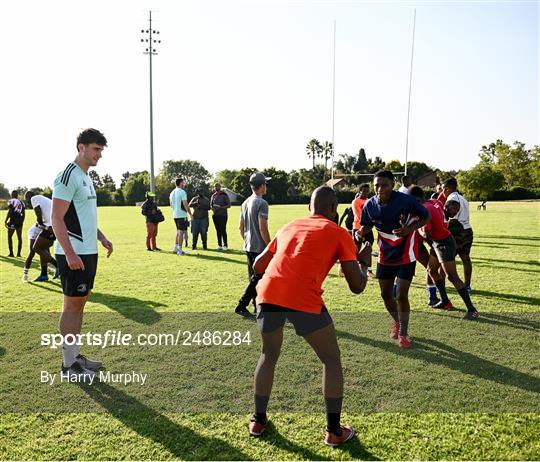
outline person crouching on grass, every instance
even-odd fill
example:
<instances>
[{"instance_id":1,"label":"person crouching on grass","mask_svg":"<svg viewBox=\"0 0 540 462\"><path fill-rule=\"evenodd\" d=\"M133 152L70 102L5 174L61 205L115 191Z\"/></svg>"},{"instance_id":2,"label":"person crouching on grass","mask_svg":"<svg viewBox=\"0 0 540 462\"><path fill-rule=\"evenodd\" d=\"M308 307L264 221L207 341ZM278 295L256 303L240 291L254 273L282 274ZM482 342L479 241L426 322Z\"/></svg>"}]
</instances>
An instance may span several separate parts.
<instances>
[{"instance_id":1,"label":"person crouching on grass","mask_svg":"<svg viewBox=\"0 0 540 462\"><path fill-rule=\"evenodd\" d=\"M281 350L284 324L287 319L293 324L297 334L306 340L323 363L323 391L327 413L327 428L325 439L326 445L337 446L351 439L355 432L352 427L340 425L340 418L343 396L343 375L339 348L332 319L321 296L323 292L321 287L328 273L339 259L350 290L357 295L365 289L367 278L367 261L371 253L371 247L367 242L359 253L360 265L357 260L357 249L350 234L334 222L338 203L335 193L330 187L322 186L313 191L310 206L311 216L293 221L282 228L255 261L254 270L256 274L264 274L257 286L257 321L262 337L262 351L254 376L254 390L255 412L249 424L249 433L253 436L263 435L267 425L267 407L273 383L275 367Z\"/></svg>"}]
</instances>

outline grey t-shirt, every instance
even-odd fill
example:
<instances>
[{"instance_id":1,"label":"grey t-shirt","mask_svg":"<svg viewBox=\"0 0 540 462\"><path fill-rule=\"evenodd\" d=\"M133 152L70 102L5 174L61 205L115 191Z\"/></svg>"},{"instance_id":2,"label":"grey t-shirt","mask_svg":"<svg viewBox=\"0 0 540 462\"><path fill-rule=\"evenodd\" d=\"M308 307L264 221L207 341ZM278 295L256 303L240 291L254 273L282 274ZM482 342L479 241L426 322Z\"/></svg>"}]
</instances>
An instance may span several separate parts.
<instances>
[{"instance_id":1,"label":"grey t-shirt","mask_svg":"<svg viewBox=\"0 0 540 462\"><path fill-rule=\"evenodd\" d=\"M244 222L244 251L251 252L260 253L266 248L266 244L262 238L259 226L259 219L260 217L268 219L269 206L266 200L254 194L242 203L241 210L241 216Z\"/></svg>"}]
</instances>

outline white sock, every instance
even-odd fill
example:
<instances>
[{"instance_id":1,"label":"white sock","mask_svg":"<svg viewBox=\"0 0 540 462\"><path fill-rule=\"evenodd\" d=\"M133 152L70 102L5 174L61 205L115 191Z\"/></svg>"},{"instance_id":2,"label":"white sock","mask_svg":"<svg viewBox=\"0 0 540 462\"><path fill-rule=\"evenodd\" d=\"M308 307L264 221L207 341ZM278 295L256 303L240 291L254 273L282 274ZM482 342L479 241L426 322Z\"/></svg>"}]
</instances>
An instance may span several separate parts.
<instances>
[{"instance_id":1,"label":"white sock","mask_svg":"<svg viewBox=\"0 0 540 462\"><path fill-rule=\"evenodd\" d=\"M76 356L76 358L79 354L80 356L80 345L76 344L77 345L74 345Z\"/></svg>"},{"instance_id":2,"label":"white sock","mask_svg":"<svg viewBox=\"0 0 540 462\"><path fill-rule=\"evenodd\" d=\"M63 345L62 348L63 359L63 363L64 367L70 367L76 360L77 352L76 347L77 349L76 345Z\"/></svg>"}]
</instances>

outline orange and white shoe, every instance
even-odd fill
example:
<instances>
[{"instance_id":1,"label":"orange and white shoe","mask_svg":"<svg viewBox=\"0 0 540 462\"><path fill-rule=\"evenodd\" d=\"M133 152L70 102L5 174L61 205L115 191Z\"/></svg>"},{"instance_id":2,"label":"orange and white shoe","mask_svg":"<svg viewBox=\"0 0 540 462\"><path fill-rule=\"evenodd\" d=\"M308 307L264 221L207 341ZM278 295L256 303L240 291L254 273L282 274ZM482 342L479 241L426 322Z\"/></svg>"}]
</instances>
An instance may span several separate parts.
<instances>
[{"instance_id":1,"label":"orange and white shoe","mask_svg":"<svg viewBox=\"0 0 540 462\"><path fill-rule=\"evenodd\" d=\"M407 336L401 336L401 334L398 338L398 341L397 346L401 349L409 349L411 346L411 341L409 337Z\"/></svg>"},{"instance_id":2,"label":"orange and white shoe","mask_svg":"<svg viewBox=\"0 0 540 462\"><path fill-rule=\"evenodd\" d=\"M326 445L334 447L341 445L350 440L355 434L354 428L347 426L342 425L341 428L342 432L341 436L336 435L328 431L326 431L324 442Z\"/></svg>"},{"instance_id":3,"label":"orange and white shoe","mask_svg":"<svg viewBox=\"0 0 540 462\"><path fill-rule=\"evenodd\" d=\"M398 322L394 322L392 325L390 333L390 338L394 339L398 339L399 335L399 331L400 327Z\"/></svg>"},{"instance_id":4,"label":"orange and white shoe","mask_svg":"<svg viewBox=\"0 0 540 462\"><path fill-rule=\"evenodd\" d=\"M250 435L254 437L259 437L263 434L266 429L266 424L262 424L258 422L251 420L253 421L250 421L248 426Z\"/></svg>"}]
</instances>

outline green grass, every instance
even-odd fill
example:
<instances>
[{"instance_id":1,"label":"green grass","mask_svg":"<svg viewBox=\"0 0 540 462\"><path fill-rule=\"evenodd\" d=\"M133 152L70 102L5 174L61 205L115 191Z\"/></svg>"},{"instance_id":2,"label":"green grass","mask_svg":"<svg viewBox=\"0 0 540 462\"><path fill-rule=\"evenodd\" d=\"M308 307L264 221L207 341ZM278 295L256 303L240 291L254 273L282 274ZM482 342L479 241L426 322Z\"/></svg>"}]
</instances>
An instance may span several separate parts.
<instances>
[{"instance_id":1,"label":"green grass","mask_svg":"<svg viewBox=\"0 0 540 462\"><path fill-rule=\"evenodd\" d=\"M334 269L325 283L325 300L335 319L345 368L345 422L357 427L360 437L337 451L324 447L321 436L324 425L320 392L320 366L308 347L288 329L270 406L272 425L265 439L255 440L246 436L246 422L250 412L251 379L260 344L255 326L229 315L248 278L237 225L239 208L233 208L228 227L231 252L197 251L183 258L169 252L175 235L170 215L160 227L158 242L164 253L149 253L144 250L144 219L136 208L99 208L100 227L116 247L110 260L101 256L95 290L86 310L85 330L121 329L125 332L170 332L179 329L235 329L252 332L253 344L241 347L111 348L98 351L113 371L144 368L150 376L145 387L102 384L86 387L41 385L36 378L41 368L56 372L60 353L38 346L40 332L55 332L62 297L58 282L23 285L20 281L24 260L7 258L5 231L0 238L0 459L447 459L540 459L539 389L540 365L538 359L540 315L539 202L488 203L488 210L480 212L471 204L475 243L473 247L473 300L483 315L483 322L462 324L457 313L433 313L425 306L424 269L419 267L411 292L412 317L410 330L415 346L409 353L396 350L387 336L388 324L375 281L371 281L365 293L355 297ZM307 213L306 206L272 206L270 212L271 234L288 221ZM64 412L68 402L76 402L84 412ZM215 248L215 234L211 228L209 246ZM454 290L449 291L456 305L461 307ZM36 262L30 276L38 275ZM25 367L32 379L24 379Z\"/></svg>"}]
</instances>

